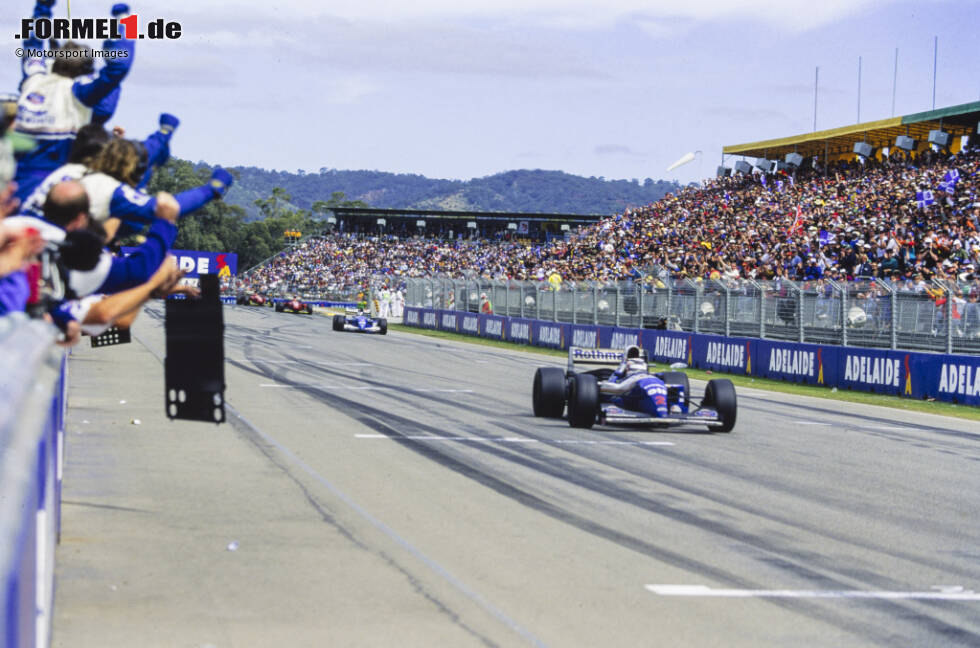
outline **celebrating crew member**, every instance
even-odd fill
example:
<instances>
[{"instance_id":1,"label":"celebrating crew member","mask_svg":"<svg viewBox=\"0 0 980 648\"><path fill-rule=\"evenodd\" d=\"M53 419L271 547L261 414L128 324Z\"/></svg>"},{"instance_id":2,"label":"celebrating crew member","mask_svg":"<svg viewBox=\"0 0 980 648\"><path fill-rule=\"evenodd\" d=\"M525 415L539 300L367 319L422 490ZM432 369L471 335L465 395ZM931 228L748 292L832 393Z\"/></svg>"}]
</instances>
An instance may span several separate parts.
<instances>
[{"instance_id":1,"label":"celebrating crew member","mask_svg":"<svg viewBox=\"0 0 980 648\"><path fill-rule=\"evenodd\" d=\"M37 148L18 157L16 180L18 186L17 197L23 200L53 171L64 164L68 158L72 142L81 127L93 121L103 123L111 117L119 98L117 91L132 66L134 50L133 40L105 40L104 49L112 54L96 75L91 48L70 41L59 48L64 55L56 57L49 70L47 59L27 54L43 49L44 43L33 34L24 42L23 79L21 85L15 129L19 133L36 138ZM34 13L35 18L50 18L56 0L38 0ZM126 5L116 5L112 13L129 13Z\"/></svg>"},{"instance_id":2,"label":"celebrating crew member","mask_svg":"<svg viewBox=\"0 0 980 648\"><path fill-rule=\"evenodd\" d=\"M113 136L100 124L93 123L80 128L71 149L67 163L48 175L23 203L22 214L43 217L43 205L51 188L56 184L72 180L80 180L89 172L96 159ZM160 116L160 128L143 141L147 163L145 172L136 187L142 190L149 181L154 169L166 163L170 157L169 143L174 131L179 124L179 119L172 115L165 113ZM145 153L140 152L141 159Z\"/></svg>"}]
</instances>

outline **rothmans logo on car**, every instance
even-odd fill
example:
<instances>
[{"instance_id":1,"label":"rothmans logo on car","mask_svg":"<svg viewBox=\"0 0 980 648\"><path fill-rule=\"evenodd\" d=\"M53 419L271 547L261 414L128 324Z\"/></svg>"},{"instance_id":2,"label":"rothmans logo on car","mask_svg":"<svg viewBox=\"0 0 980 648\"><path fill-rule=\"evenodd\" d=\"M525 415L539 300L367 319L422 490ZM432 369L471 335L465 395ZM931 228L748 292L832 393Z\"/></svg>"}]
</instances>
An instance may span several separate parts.
<instances>
[{"instance_id":1,"label":"rothmans logo on car","mask_svg":"<svg viewBox=\"0 0 980 648\"><path fill-rule=\"evenodd\" d=\"M580 361L591 361L616 362L621 361L623 354L622 352L599 350L595 349L581 349L575 348L572 353L573 360Z\"/></svg>"}]
</instances>

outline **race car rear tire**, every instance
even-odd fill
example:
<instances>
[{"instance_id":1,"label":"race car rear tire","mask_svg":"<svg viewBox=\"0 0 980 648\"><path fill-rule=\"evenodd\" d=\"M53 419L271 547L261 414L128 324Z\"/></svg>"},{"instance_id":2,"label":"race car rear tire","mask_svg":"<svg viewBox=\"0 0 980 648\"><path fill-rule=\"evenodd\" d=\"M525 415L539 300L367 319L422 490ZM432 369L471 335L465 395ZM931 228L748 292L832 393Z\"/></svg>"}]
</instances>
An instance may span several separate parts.
<instances>
[{"instance_id":1,"label":"race car rear tire","mask_svg":"<svg viewBox=\"0 0 980 648\"><path fill-rule=\"evenodd\" d=\"M661 375L665 384L669 385L673 384L675 385L679 384L683 386L685 396L684 399L684 406L685 410L689 408L690 398L690 388L688 376L684 373L680 372L663 372Z\"/></svg>"},{"instance_id":2,"label":"race car rear tire","mask_svg":"<svg viewBox=\"0 0 980 648\"><path fill-rule=\"evenodd\" d=\"M379 334L386 335L387 329L388 324L386 318L381 318L377 320L377 324L379 328Z\"/></svg>"},{"instance_id":3,"label":"race car rear tire","mask_svg":"<svg viewBox=\"0 0 980 648\"><path fill-rule=\"evenodd\" d=\"M735 389L733 383L727 379L713 379L708 382L701 406L716 410L723 425L719 427L709 427L712 431L729 432L735 427L737 411L737 401Z\"/></svg>"},{"instance_id":4,"label":"race car rear tire","mask_svg":"<svg viewBox=\"0 0 980 648\"><path fill-rule=\"evenodd\" d=\"M284 306L281 304L276 304L275 307L275 311L278 312L284 312Z\"/></svg>"},{"instance_id":5,"label":"race car rear tire","mask_svg":"<svg viewBox=\"0 0 980 648\"><path fill-rule=\"evenodd\" d=\"M556 418L561 418L565 407L565 375L561 369L553 367L544 367L536 370L534 378L532 394L533 413L535 417Z\"/></svg>"},{"instance_id":6,"label":"race car rear tire","mask_svg":"<svg viewBox=\"0 0 980 648\"><path fill-rule=\"evenodd\" d=\"M570 427L583 428L593 428L599 408L599 395L598 382L595 377L589 374L574 374L570 383L568 402L568 419Z\"/></svg>"},{"instance_id":7,"label":"race car rear tire","mask_svg":"<svg viewBox=\"0 0 980 648\"><path fill-rule=\"evenodd\" d=\"M345 317L342 315L333 315L333 331L343 331L345 324Z\"/></svg>"}]
</instances>

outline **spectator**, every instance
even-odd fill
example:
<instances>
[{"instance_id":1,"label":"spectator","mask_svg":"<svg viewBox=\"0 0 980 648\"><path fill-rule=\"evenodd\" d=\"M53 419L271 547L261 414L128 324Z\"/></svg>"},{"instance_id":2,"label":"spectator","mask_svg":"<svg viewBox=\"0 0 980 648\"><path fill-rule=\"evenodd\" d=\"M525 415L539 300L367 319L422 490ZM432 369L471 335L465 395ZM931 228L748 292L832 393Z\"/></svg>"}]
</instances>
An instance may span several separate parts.
<instances>
[{"instance_id":1,"label":"spectator","mask_svg":"<svg viewBox=\"0 0 980 648\"><path fill-rule=\"evenodd\" d=\"M488 297L486 293L481 293L480 298L480 313L485 314L493 314L493 309L492 304Z\"/></svg>"},{"instance_id":2,"label":"spectator","mask_svg":"<svg viewBox=\"0 0 980 648\"><path fill-rule=\"evenodd\" d=\"M114 53L96 75L90 48L70 41L61 48L82 53L78 56L56 58L50 70L44 57L26 57L23 62L23 72L15 127L17 132L37 139L39 143L35 149L18 157L17 175L17 198L26 199L49 174L67 161L72 142L79 129L94 120L103 123L111 117L118 101L118 89L133 63L133 40L104 41L104 50ZM54 0L38 0L34 13L34 18L51 18ZM24 50L35 51L44 49L44 43L33 35L24 42Z\"/></svg>"}]
</instances>

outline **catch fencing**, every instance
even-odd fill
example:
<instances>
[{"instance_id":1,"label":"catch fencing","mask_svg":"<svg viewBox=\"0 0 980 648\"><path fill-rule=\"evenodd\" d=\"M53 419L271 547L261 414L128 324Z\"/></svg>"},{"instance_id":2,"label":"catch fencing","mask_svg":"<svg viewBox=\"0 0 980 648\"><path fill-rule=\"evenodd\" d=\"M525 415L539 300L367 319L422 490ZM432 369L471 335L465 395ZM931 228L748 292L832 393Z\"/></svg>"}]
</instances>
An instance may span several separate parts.
<instances>
[{"instance_id":1,"label":"catch fencing","mask_svg":"<svg viewBox=\"0 0 980 648\"><path fill-rule=\"evenodd\" d=\"M722 279L699 281L664 276L652 282L538 282L406 277L406 306L498 315L563 323L668 330L845 346L967 354L980 354L980 283L933 282L913 290L875 278L840 283L826 279L813 281Z\"/></svg>"},{"instance_id":2,"label":"catch fencing","mask_svg":"<svg viewBox=\"0 0 980 648\"><path fill-rule=\"evenodd\" d=\"M66 355L53 345L54 327L17 313L0 319L0 481L0 575L4 587L0 591L0 636L7 648L43 647L49 645L54 595L54 551L60 532L60 513L66 395Z\"/></svg>"}]
</instances>

